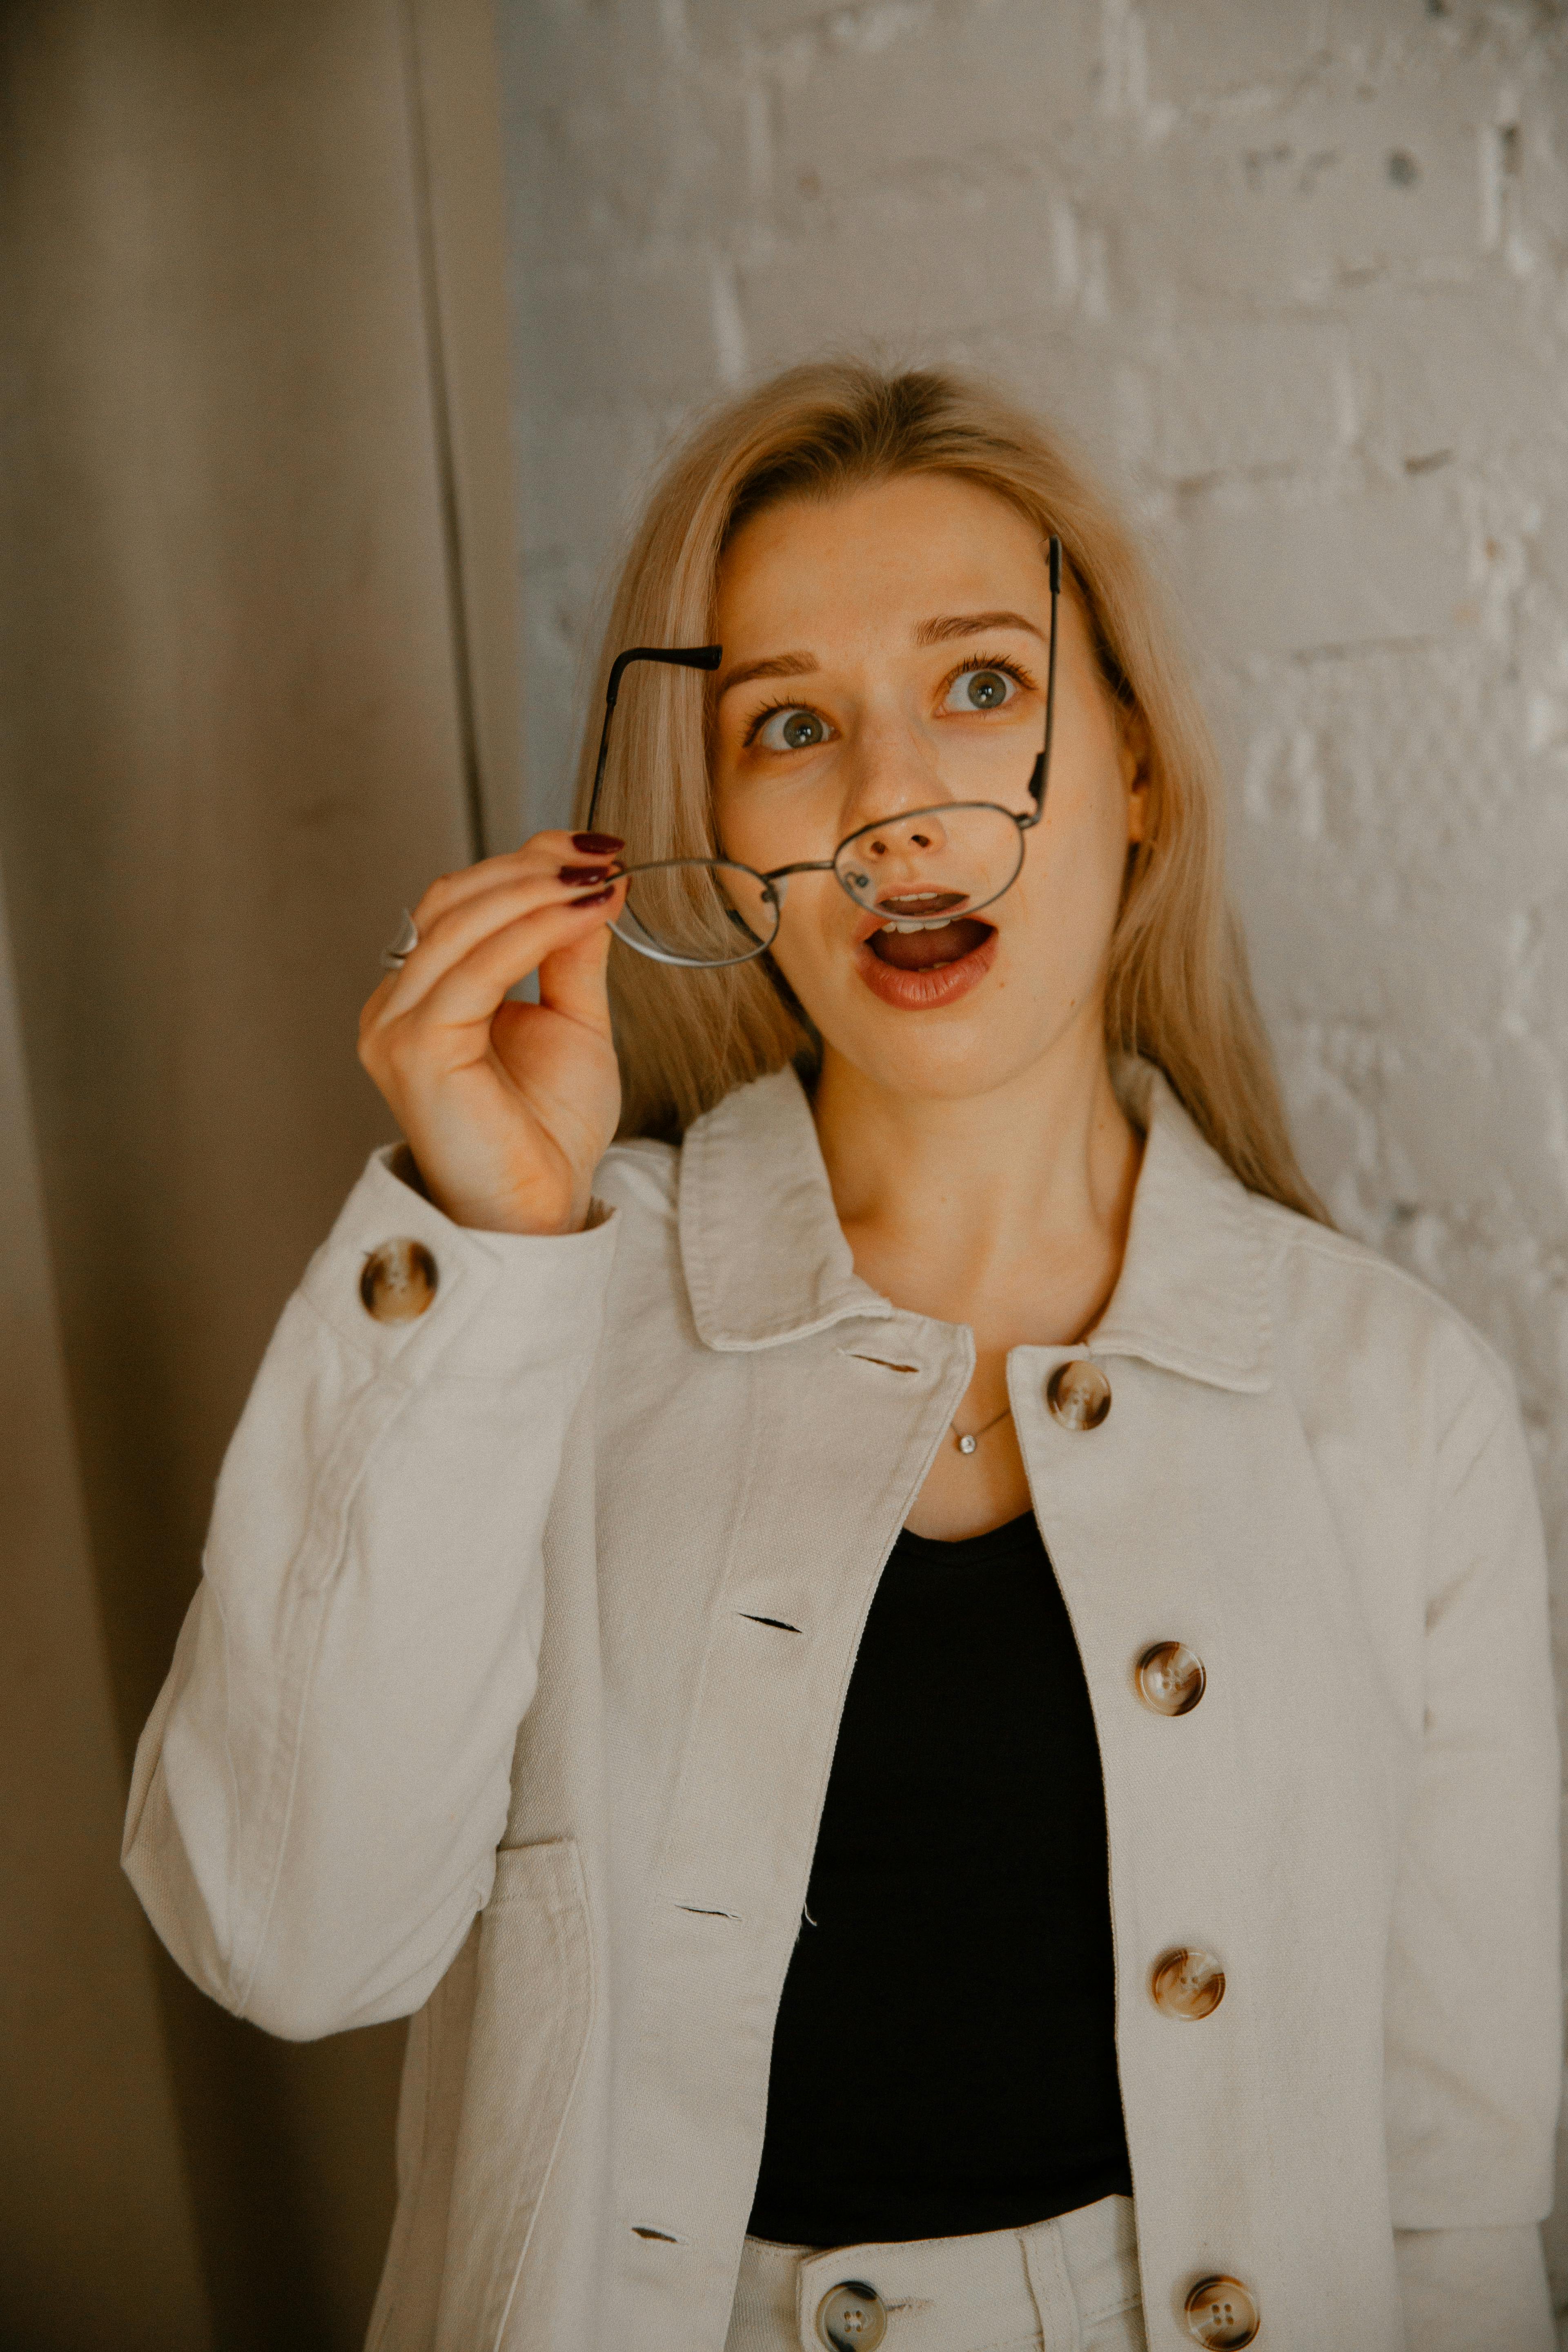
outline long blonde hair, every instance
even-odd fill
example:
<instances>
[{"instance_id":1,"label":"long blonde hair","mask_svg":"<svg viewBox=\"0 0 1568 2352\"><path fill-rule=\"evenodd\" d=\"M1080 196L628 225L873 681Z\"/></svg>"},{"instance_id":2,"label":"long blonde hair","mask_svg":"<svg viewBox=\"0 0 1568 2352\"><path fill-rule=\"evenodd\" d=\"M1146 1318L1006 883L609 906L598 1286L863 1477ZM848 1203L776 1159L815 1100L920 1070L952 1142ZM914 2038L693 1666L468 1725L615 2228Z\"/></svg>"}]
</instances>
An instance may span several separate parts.
<instances>
[{"instance_id":1,"label":"long blonde hair","mask_svg":"<svg viewBox=\"0 0 1568 2352\"><path fill-rule=\"evenodd\" d=\"M1157 1064L1205 1138L1248 1188L1326 1223L1326 1214L1299 1169L1247 971L1244 945L1225 898L1220 793L1211 741L1141 559L1110 504L1049 430L992 389L944 369L889 373L847 360L797 366L712 412L672 459L654 489L619 576L603 646L598 700L615 652L629 645L699 645L711 637L720 564L727 543L744 519L781 499L824 499L901 473L942 472L992 490L1063 545L1067 583L1088 618L1109 691L1146 730L1150 769L1148 835L1131 855L1110 961L1105 1024L1112 1062L1137 1055ZM675 1135L739 1085L793 1062L807 1069L818 1043L768 959L709 972L668 969L612 947L611 991L624 1083L623 1134ZM626 838L639 859L712 854L707 722L710 688L693 673L644 665L627 674L595 823ZM585 818L596 725L584 741L576 821Z\"/></svg>"}]
</instances>

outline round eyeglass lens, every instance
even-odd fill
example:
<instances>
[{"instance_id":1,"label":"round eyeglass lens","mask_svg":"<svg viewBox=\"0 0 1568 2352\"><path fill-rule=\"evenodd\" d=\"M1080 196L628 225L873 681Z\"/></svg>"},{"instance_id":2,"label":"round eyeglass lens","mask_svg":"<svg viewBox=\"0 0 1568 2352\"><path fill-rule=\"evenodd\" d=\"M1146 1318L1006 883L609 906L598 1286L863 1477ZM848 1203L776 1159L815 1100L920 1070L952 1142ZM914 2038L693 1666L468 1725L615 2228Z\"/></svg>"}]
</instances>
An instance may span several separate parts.
<instances>
[{"instance_id":1,"label":"round eyeglass lens","mask_svg":"<svg viewBox=\"0 0 1568 2352\"><path fill-rule=\"evenodd\" d=\"M716 967L748 960L770 947L779 928L780 904L776 888L749 869L720 861L684 859L659 862L632 872L623 905L611 928L625 944L655 960L679 965Z\"/></svg>"},{"instance_id":2,"label":"round eyeglass lens","mask_svg":"<svg viewBox=\"0 0 1568 2352\"><path fill-rule=\"evenodd\" d=\"M865 827L840 845L833 862L838 880L857 903L893 922L945 921L978 910L1003 894L1016 877L1024 860L1024 835L1014 816L998 804L954 803L909 813L889 822Z\"/></svg>"}]
</instances>

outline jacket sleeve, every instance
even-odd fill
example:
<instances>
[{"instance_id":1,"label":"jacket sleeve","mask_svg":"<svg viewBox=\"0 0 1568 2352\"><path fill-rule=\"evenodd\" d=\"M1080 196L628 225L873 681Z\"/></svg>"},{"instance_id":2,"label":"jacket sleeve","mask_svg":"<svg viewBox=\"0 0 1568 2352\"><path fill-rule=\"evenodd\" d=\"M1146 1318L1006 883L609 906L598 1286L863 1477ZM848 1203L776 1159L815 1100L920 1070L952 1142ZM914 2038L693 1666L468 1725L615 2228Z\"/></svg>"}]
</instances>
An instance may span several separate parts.
<instances>
[{"instance_id":1,"label":"jacket sleeve","mask_svg":"<svg viewBox=\"0 0 1568 2352\"><path fill-rule=\"evenodd\" d=\"M228 2009L279 2034L301 2040L412 2012L437 1983L489 1895L506 1821L515 1735L533 1695L543 1614L543 1528L569 1440L589 1475L588 1396L615 1239L614 1216L574 1237L514 1236L462 1230L391 1171L392 1152L375 1154L280 1320L220 1473L200 1585L136 1755L123 1862L156 1930L185 1973ZM361 1278L372 1252L395 1238L421 1242L437 1265L435 1297L415 1320L380 1321L362 1303Z\"/></svg>"},{"instance_id":2,"label":"jacket sleeve","mask_svg":"<svg viewBox=\"0 0 1568 2352\"><path fill-rule=\"evenodd\" d=\"M1411 2352L1552 2352L1554 2341L1538 2222L1552 2208L1554 2129L1562 2079L1558 1841L1560 1774L1541 1523L1529 1456L1513 1397L1489 1364L1469 1384L1439 1446L1426 1601L1425 1728L1418 1780L1406 1825L1392 1924L1385 2007L1385 2095L1393 2219Z\"/></svg>"}]
</instances>

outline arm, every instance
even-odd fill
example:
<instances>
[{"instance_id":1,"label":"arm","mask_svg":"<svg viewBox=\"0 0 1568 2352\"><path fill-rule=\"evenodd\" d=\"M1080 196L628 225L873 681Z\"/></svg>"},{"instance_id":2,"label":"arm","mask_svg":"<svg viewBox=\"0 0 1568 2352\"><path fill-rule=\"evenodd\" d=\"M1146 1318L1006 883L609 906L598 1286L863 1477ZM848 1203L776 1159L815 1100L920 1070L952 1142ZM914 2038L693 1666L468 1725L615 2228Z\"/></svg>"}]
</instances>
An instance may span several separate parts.
<instances>
[{"instance_id":1,"label":"arm","mask_svg":"<svg viewBox=\"0 0 1568 2352\"><path fill-rule=\"evenodd\" d=\"M279 2034L304 2039L412 2011L432 1990L488 1895L506 1818L515 1733L533 1693L543 1604L542 1529L565 1453L574 1476L591 1475L588 1391L614 1242L614 1220L564 1237L466 1231L393 1175L375 1157L280 1321L221 1473L202 1583L138 1753L127 1823L124 1864L159 1934L185 1972L227 2008ZM359 1279L368 1253L399 1236L422 1241L437 1266L437 1297L416 1321L380 1323L361 1304Z\"/></svg>"},{"instance_id":2,"label":"arm","mask_svg":"<svg viewBox=\"0 0 1568 2352\"><path fill-rule=\"evenodd\" d=\"M1561 2083L1557 1824L1560 1777L1541 1525L1529 1458L1516 1410L1489 1370L1472 1384L1440 1447L1426 1601L1425 1738L1419 1781L1407 1824L1391 1935L1385 2013L1385 2087L1393 2217L1411 2352L1552 2352L1553 2335L1538 2222L1551 2208L1553 2135Z\"/></svg>"}]
</instances>

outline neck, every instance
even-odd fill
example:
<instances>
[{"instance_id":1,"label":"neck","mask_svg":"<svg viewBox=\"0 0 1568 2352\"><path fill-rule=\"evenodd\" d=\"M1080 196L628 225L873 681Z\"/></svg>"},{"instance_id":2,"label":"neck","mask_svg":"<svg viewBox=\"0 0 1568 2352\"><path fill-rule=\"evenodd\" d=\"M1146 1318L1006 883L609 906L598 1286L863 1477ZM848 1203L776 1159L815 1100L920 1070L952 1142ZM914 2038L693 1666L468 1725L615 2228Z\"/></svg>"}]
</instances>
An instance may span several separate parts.
<instances>
[{"instance_id":1,"label":"neck","mask_svg":"<svg viewBox=\"0 0 1568 2352\"><path fill-rule=\"evenodd\" d=\"M1099 1316L1120 1271L1140 1156L1139 1140L1113 1093L1100 1024L1085 1023L1027 1068L988 1094L950 1101L892 1092L826 1047L813 1108L838 1217L862 1276L897 1305L973 1328L979 1348L1073 1340Z\"/></svg>"}]
</instances>

